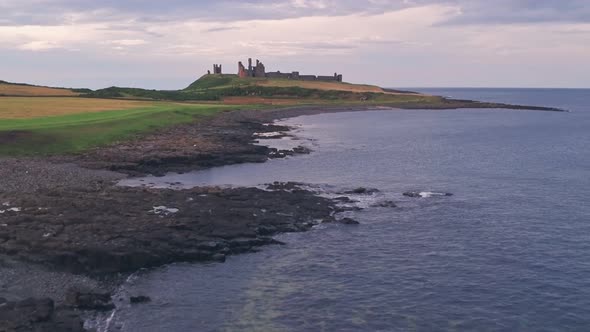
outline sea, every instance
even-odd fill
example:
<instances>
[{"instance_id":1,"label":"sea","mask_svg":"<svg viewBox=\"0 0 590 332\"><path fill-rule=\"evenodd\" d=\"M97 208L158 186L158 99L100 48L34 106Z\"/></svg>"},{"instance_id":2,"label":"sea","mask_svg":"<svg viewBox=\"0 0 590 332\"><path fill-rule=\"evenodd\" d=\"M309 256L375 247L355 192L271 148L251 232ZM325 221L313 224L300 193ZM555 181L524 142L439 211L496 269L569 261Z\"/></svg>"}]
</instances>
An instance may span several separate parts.
<instances>
[{"instance_id":1,"label":"sea","mask_svg":"<svg viewBox=\"0 0 590 332\"><path fill-rule=\"evenodd\" d=\"M590 89L414 89L426 93L462 99L557 107L571 112L554 112L490 109L434 110L380 110L303 116L278 121L294 127L294 137L259 141L270 146L306 145L314 150L310 154L256 164L235 165L147 180L155 187L178 181L185 187L200 185L256 186L276 181L297 181L328 197L359 187L379 189L372 195L353 195L354 205L364 209L343 214L361 222L357 225L324 224L304 233L281 234L275 237L287 245L263 247L259 252L229 257L225 263L175 264L132 274L117 293L148 295L153 301L139 305L121 305L100 324L103 331L590 331ZM393 201L397 207L378 207L379 203ZM421 193L421 197L402 196L409 191ZM446 197L435 193L453 193Z\"/></svg>"}]
</instances>

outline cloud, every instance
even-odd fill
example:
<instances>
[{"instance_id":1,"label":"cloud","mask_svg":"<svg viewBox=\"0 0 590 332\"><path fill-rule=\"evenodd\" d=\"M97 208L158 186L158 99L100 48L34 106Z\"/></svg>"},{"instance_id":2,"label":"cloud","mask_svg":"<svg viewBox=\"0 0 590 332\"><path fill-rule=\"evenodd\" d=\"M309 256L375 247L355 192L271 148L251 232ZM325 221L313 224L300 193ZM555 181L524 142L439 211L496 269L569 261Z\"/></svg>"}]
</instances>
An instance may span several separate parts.
<instances>
[{"instance_id":1,"label":"cloud","mask_svg":"<svg viewBox=\"0 0 590 332\"><path fill-rule=\"evenodd\" d=\"M227 69L243 56L259 57L270 70L288 68L299 69L303 72L343 72L349 80L376 82L393 78L397 81L429 80L428 71L454 70L458 73L445 73L448 80L463 78L469 81L477 78L467 72L480 72L493 76L507 68L530 68L531 73L545 72L554 64L575 64L582 69L590 55L590 22L588 1L568 0L557 1L539 0L357 0L218 0L214 1L174 0L163 1L143 0L106 0L100 1L78 0L0 0L0 51L4 55L16 51L11 67L18 76L33 64L40 64L48 72L61 63L93 58L92 65L82 65L80 71L60 71L47 76L57 79L65 77L104 77L105 81L126 75L139 75L125 71L133 63L133 71L140 73L154 73L154 81L164 73L173 72L179 77L183 75L193 78L211 63L223 63ZM578 83L584 75L590 78L590 72L581 69L570 74L563 73ZM195 75L185 68L194 68ZM35 56L42 50L44 57ZM102 68L97 73L91 68ZM68 54L76 49L77 55Z\"/></svg>"},{"instance_id":2,"label":"cloud","mask_svg":"<svg viewBox=\"0 0 590 332\"><path fill-rule=\"evenodd\" d=\"M590 23L590 3L586 0L414 0L204 0L197 1L189 0L104 0L100 1L88 0L31 0L25 1L5 0L0 2L0 25L56 25L78 23L127 22L171 22L185 20L194 20L214 22L222 22L252 20L269 20L321 16L374 15L403 9L437 5L456 7L461 14L442 23L462 25L538 23L554 22L571 23Z\"/></svg>"},{"instance_id":3,"label":"cloud","mask_svg":"<svg viewBox=\"0 0 590 332\"><path fill-rule=\"evenodd\" d=\"M203 32L208 33L217 32L234 30L238 30L240 29L239 27L231 26L225 26L223 27L214 27L203 30Z\"/></svg>"},{"instance_id":4,"label":"cloud","mask_svg":"<svg viewBox=\"0 0 590 332\"><path fill-rule=\"evenodd\" d=\"M485 28L489 23L478 24L481 28L471 29L460 28L469 22L469 9L461 6L461 1L455 0L446 5L431 5L431 1L423 0L403 1L404 8L380 12L370 13L370 9L387 7L400 1L370 0L367 11L342 15L307 16L287 18L235 20L230 25L222 21L204 21L197 18L161 22L157 24L136 18L130 18L121 13L116 16L108 16L106 21L93 22L101 14L109 10L94 8L89 12L63 15L68 18L66 23L51 25L0 26L0 41L5 47L34 51L54 49L76 49L97 54L108 53L109 49L126 50L129 56L135 47L138 57L163 56L226 56L234 54L263 54L275 56L316 55L326 54L342 55L380 49L384 52L394 48L396 53L403 53L410 49L416 52L438 45L442 51L454 43L458 47L475 47L504 55L515 52L511 33L521 33L517 28L509 29L510 33L504 34L504 27L494 27L491 32ZM324 0L298 0L270 2L261 0L238 4L237 12L245 8L270 6L276 9L285 7L332 11L336 7L336 1ZM552 31L585 31L583 26L570 27L562 25ZM521 34L525 42L519 42L520 48L536 38ZM133 1L112 2L106 1L106 5L130 5ZM348 9L354 8L353 2L344 1L337 3L349 5ZM51 0L35 0L40 3L55 3ZM148 2L147 9L151 6L156 2ZM56 2L68 3L68 0L61 0ZM474 52L470 48L462 52ZM533 28L526 33L535 33ZM234 2L222 1L226 5Z\"/></svg>"},{"instance_id":5,"label":"cloud","mask_svg":"<svg viewBox=\"0 0 590 332\"><path fill-rule=\"evenodd\" d=\"M124 39L122 40L116 40L110 41L110 43L115 45L122 46L134 46L143 45L147 43L145 40L139 39Z\"/></svg>"},{"instance_id":6,"label":"cloud","mask_svg":"<svg viewBox=\"0 0 590 332\"><path fill-rule=\"evenodd\" d=\"M329 5L327 1L317 0L293 0L289 3L295 8L316 9L325 9L329 7Z\"/></svg>"},{"instance_id":7,"label":"cloud","mask_svg":"<svg viewBox=\"0 0 590 332\"><path fill-rule=\"evenodd\" d=\"M35 51L43 51L51 49L59 48L61 46L60 45L54 42L50 41L32 41L26 43L19 46L18 45L18 49L24 50Z\"/></svg>"},{"instance_id":8,"label":"cloud","mask_svg":"<svg viewBox=\"0 0 590 332\"><path fill-rule=\"evenodd\" d=\"M191 19L197 19L203 21L265 20L316 16L330 16L345 15L362 12L371 13L377 13L409 7L403 0L380 1L370 0L217 0L169 0L165 1L143 0L105 0L101 1L81 0L44 0L10 1L0 1L0 20L3 24L22 25L55 25L70 21L105 22L126 18L145 22L167 22Z\"/></svg>"},{"instance_id":9,"label":"cloud","mask_svg":"<svg viewBox=\"0 0 590 332\"><path fill-rule=\"evenodd\" d=\"M547 23L551 22L572 23L590 23L590 3L586 0L505 0L483 1L454 0L447 3L454 4L460 8L461 14L446 22L446 24L459 24L463 25L478 24L500 24Z\"/></svg>"}]
</instances>

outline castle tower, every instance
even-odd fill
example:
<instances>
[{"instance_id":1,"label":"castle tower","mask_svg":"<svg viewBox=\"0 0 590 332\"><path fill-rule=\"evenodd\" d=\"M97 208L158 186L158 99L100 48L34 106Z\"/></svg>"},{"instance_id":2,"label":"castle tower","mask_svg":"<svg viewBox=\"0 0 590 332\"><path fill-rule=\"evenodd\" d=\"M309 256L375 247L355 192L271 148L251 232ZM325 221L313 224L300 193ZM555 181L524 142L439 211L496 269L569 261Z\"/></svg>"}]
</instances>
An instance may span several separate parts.
<instances>
[{"instance_id":1,"label":"castle tower","mask_svg":"<svg viewBox=\"0 0 590 332\"><path fill-rule=\"evenodd\" d=\"M264 64L258 60L256 60L256 66L254 69L254 77L266 77L266 73Z\"/></svg>"},{"instance_id":2,"label":"castle tower","mask_svg":"<svg viewBox=\"0 0 590 332\"><path fill-rule=\"evenodd\" d=\"M246 69L241 61L239 62L238 63L238 75L240 78L244 78L248 77L248 73L247 73Z\"/></svg>"}]
</instances>

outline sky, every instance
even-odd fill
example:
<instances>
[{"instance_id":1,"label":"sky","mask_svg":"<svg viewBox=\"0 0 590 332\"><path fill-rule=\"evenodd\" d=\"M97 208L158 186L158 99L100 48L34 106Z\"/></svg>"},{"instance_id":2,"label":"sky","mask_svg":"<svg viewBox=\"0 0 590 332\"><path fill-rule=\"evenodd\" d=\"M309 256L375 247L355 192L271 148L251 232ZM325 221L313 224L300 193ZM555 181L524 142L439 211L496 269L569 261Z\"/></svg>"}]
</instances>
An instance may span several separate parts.
<instances>
[{"instance_id":1,"label":"sky","mask_svg":"<svg viewBox=\"0 0 590 332\"><path fill-rule=\"evenodd\" d=\"M116 85L160 89L181 89L211 69L214 63L222 64L224 73L237 73L237 61L246 61L248 57L261 60L269 71L299 71L303 74L343 74L346 82L375 84L387 87L553 87L590 88L590 0L158 0L0 0L0 80L55 86L101 88Z\"/></svg>"}]
</instances>

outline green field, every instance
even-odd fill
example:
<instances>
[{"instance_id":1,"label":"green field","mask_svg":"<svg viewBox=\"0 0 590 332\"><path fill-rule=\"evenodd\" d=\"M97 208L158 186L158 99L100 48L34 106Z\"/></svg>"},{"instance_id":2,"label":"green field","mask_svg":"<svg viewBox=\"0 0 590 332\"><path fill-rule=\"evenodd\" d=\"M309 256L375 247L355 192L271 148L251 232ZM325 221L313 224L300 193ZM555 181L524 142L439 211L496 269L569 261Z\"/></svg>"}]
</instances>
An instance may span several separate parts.
<instances>
[{"instance_id":1,"label":"green field","mask_svg":"<svg viewBox=\"0 0 590 332\"><path fill-rule=\"evenodd\" d=\"M132 137L136 135L172 125L194 121L217 113L224 110L228 110L228 106L220 105L207 105L168 103L162 103L151 106L122 110L116 110L25 119L10 119L0 120L0 155L26 155L67 153L78 152L94 147L109 144Z\"/></svg>"}]
</instances>

